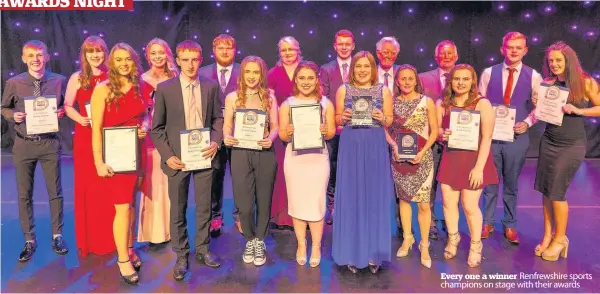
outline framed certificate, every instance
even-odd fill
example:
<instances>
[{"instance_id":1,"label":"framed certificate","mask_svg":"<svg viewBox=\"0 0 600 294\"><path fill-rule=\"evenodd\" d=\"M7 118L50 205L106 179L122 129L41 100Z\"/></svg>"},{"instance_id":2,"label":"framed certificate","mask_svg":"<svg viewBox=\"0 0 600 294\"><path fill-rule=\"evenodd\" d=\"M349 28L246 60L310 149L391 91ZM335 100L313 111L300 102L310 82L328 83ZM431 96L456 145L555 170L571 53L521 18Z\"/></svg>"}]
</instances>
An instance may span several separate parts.
<instances>
[{"instance_id":1,"label":"framed certificate","mask_svg":"<svg viewBox=\"0 0 600 294\"><path fill-rule=\"evenodd\" d=\"M516 108L513 106L500 104L498 105L493 105L495 116L495 122L493 134L492 139L499 141L513 142L515 134L514 131L516 112Z\"/></svg>"},{"instance_id":2,"label":"framed certificate","mask_svg":"<svg viewBox=\"0 0 600 294\"><path fill-rule=\"evenodd\" d=\"M290 122L294 127L294 132L292 138L292 151L311 149L321 149L325 147L323 136L320 131L320 126L322 123L322 109L320 104L307 104L303 105L298 105L290 106Z\"/></svg>"},{"instance_id":3,"label":"framed certificate","mask_svg":"<svg viewBox=\"0 0 600 294\"><path fill-rule=\"evenodd\" d=\"M137 126L129 126L127 127L113 127L103 128L103 159L105 163L112 168L115 173L137 172L138 168L138 131Z\"/></svg>"},{"instance_id":4,"label":"framed certificate","mask_svg":"<svg viewBox=\"0 0 600 294\"><path fill-rule=\"evenodd\" d=\"M91 105L89 101L85 103L85 107L87 115L87 118L91 119L90 120L90 127L92 127L91 114Z\"/></svg>"},{"instance_id":5,"label":"framed certificate","mask_svg":"<svg viewBox=\"0 0 600 294\"><path fill-rule=\"evenodd\" d=\"M29 96L24 98L25 109L25 113L27 113L26 122L26 127L27 135L32 135L59 132L58 117L56 112L57 108L57 101L55 95L47 95L45 96Z\"/></svg>"},{"instance_id":6,"label":"framed certificate","mask_svg":"<svg viewBox=\"0 0 600 294\"><path fill-rule=\"evenodd\" d=\"M198 170L211 168L211 158L204 159L202 150L210 145L210 128L202 128L198 129L185 130L180 132L181 152L181 160L185 166L182 170L185 171Z\"/></svg>"},{"instance_id":7,"label":"framed certificate","mask_svg":"<svg viewBox=\"0 0 600 294\"><path fill-rule=\"evenodd\" d=\"M413 132L401 132L397 133L396 142L398 146L399 160L411 160L415 158L418 152L418 135Z\"/></svg>"},{"instance_id":8,"label":"framed certificate","mask_svg":"<svg viewBox=\"0 0 600 294\"><path fill-rule=\"evenodd\" d=\"M480 112L475 110L467 110L453 109L450 113L450 126L451 134L448 140L448 148L467 150L475 151L478 150L479 145L480 123L481 118L480 116Z\"/></svg>"},{"instance_id":9,"label":"framed certificate","mask_svg":"<svg viewBox=\"0 0 600 294\"><path fill-rule=\"evenodd\" d=\"M238 140L238 144L233 147L257 150L261 150L263 149L258 143L258 141L263 139L266 117L266 113L262 111L254 109L239 109L241 110L236 110L235 119L234 138Z\"/></svg>"},{"instance_id":10,"label":"framed certificate","mask_svg":"<svg viewBox=\"0 0 600 294\"><path fill-rule=\"evenodd\" d=\"M569 89L564 87L542 83L541 84L538 91L538 100L534 115L539 120L559 126L563 125L562 124L564 113L562 107L567 104L569 93Z\"/></svg>"},{"instance_id":11,"label":"framed certificate","mask_svg":"<svg viewBox=\"0 0 600 294\"><path fill-rule=\"evenodd\" d=\"M352 96L352 115L351 122L352 126L373 126L372 110L373 112L373 100L372 96Z\"/></svg>"}]
</instances>

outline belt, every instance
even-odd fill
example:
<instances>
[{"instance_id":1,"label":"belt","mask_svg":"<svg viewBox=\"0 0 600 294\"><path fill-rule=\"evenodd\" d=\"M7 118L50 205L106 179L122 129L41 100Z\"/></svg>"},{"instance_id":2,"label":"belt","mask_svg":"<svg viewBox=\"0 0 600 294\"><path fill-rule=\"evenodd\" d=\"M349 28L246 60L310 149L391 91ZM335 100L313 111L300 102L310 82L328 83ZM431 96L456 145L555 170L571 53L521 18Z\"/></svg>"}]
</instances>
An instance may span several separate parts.
<instances>
[{"instance_id":1,"label":"belt","mask_svg":"<svg viewBox=\"0 0 600 294\"><path fill-rule=\"evenodd\" d=\"M17 137L18 137L24 140L33 141L39 141L43 139L52 139L57 138L57 137L56 133L52 133L36 135L28 135L28 136L20 134L21 133L16 133Z\"/></svg>"}]
</instances>

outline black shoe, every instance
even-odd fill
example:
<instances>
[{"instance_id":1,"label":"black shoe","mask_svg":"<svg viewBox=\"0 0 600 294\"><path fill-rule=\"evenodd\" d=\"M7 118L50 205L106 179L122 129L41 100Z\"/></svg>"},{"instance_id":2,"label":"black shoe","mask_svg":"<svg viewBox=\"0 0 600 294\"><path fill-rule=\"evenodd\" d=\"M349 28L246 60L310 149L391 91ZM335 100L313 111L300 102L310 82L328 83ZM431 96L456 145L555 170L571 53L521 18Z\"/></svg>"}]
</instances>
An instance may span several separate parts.
<instances>
[{"instance_id":1,"label":"black shoe","mask_svg":"<svg viewBox=\"0 0 600 294\"><path fill-rule=\"evenodd\" d=\"M130 255L129 254L131 262L135 270L139 272L141 268L142 264L142 262L139 256L134 252L136 259L131 258L134 256ZM133 247L129 247L132 249L133 249Z\"/></svg>"},{"instance_id":2,"label":"black shoe","mask_svg":"<svg viewBox=\"0 0 600 294\"><path fill-rule=\"evenodd\" d=\"M62 235L60 235L53 239L52 244L52 248L55 253L62 255L64 255L68 253L68 248L66 243Z\"/></svg>"},{"instance_id":3,"label":"black shoe","mask_svg":"<svg viewBox=\"0 0 600 294\"><path fill-rule=\"evenodd\" d=\"M375 274L379 271L380 267L379 265L369 265L369 269L371 272L371 273Z\"/></svg>"},{"instance_id":4,"label":"black shoe","mask_svg":"<svg viewBox=\"0 0 600 294\"><path fill-rule=\"evenodd\" d=\"M354 274L358 273L358 269L353 265L347 265L348 270L352 273Z\"/></svg>"},{"instance_id":5,"label":"black shoe","mask_svg":"<svg viewBox=\"0 0 600 294\"><path fill-rule=\"evenodd\" d=\"M218 256L210 252L205 252L207 253L196 253L196 257L198 261L203 263L208 266L212 268L216 268L220 267L221 264Z\"/></svg>"},{"instance_id":6,"label":"black shoe","mask_svg":"<svg viewBox=\"0 0 600 294\"><path fill-rule=\"evenodd\" d=\"M21 252L19 256L19 260L20 262L24 262L30 260L32 257L35 251L37 246L36 246L35 242L28 242L30 241L26 242L24 247Z\"/></svg>"},{"instance_id":7,"label":"black shoe","mask_svg":"<svg viewBox=\"0 0 600 294\"><path fill-rule=\"evenodd\" d=\"M132 285L137 284L139 281L139 274L136 272L133 273L133 274L125 276L121 273L120 268L119 267L119 272L121 277L125 283ZM122 262L117 260L117 263L121 263L121 264L130 262L130 260L124 261Z\"/></svg>"},{"instance_id":8,"label":"black shoe","mask_svg":"<svg viewBox=\"0 0 600 294\"><path fill-rule=\"evenodd\" d=\"M173 267L173 275L175 279L175 280L180 281L184 279L187 273L188 269L188 260L187 256L178 256L176 262Z\"/></svg>"},{"instance_id":9,"label":"black shoe","mask_svg":"<svg viewBox=\"0 0 600 294\"><path fill-rule=\"evenodd\" d=\"M436 226L431 226L430 229L429 235L429 239L436 240L440 239L439 238L439 233Z\"/></svg>"}]
</instances>

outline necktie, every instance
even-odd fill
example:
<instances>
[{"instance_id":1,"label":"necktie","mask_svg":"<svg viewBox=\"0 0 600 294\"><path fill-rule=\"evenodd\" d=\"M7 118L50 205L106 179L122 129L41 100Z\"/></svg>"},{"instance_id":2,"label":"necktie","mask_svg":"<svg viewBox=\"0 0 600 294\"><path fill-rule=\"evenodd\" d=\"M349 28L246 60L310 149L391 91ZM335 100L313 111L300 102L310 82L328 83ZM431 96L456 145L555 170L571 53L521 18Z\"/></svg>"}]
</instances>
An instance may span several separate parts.
<instances>
[{"instance_id":1,"label":"necktie","mask_svg":"<svg viewBox=\"0 0 600 294\"><path fill-rule=\"evenodd\" d=\"M228 70L229 69L224 68L220 70L221 75L220 76L220 86L222 91L224 92L227 86L226 76L225 75Z\"/></svg>"},{"instance_id":2,"label":"necktie","mask_svg":"<svg viewBox=\"0 0 600 294\"><path fill-rule=\"evenodd\" d=\"M442 89L444 89L448 83L448 82L450 79L450 74L448 73L444 73L443 76L444 77L442 85Z\"/></svg>"},{"instance_id":3,"label":"necktie","mask_svg":"<svg viewBox=\"0 0 600 294\"><path fill-rule=\"evenodd\" d=\"M41 95L41 89L40 84L41 86L41 81L36 79L34 82L34 90L33 95L36 96L36 97Z\"/></svg>"},{"instance_id":4,"label":"necktie","mask_svg":"<svg viewBox=\"0 0 600 294\"><path fill-rule=\"evenodd\" d=\"M342 77L344 82L347 83L348 81L348 65L349 64L346 63L342 64Z\"/></svg>"},{"instance_id":5,"label":"necktie","mask_svg":"<svg viewBox=\"0 0 600 294\"><path fill-rule=\"evenodd\" d=\"M195 96L194 93L194 86L195 85L191 84L187 87L190 89L189 100L188 99L189 107L189 120L188 129L192 129L197 127L198 126L198 122L200 119L198 113Z\"/></svg>"},{"instance_id":6,"label":"necktie","mask_svg":"<svg viewBox=\"0 0 600 294\"><path fill-rule=\"evenodd\" d=\"M514 79L514 75L512 74L517 70L513 68L507 68L507 69L509 72L509 74L506 86L504 93L504 104L506 105L510 105L510 101Z\"/></svg>"},{"instance_id":7,"label":"necktie","mask_svg":"<svg viewBox=\"0 0 600 294\"><path fill-rule=\"evenodd\" d=\"M384 86L387 87L388 87L389 83L388 84L388 79L390 75L390 74L386 72L384 75Z\"/></svg>"}]
</instances>

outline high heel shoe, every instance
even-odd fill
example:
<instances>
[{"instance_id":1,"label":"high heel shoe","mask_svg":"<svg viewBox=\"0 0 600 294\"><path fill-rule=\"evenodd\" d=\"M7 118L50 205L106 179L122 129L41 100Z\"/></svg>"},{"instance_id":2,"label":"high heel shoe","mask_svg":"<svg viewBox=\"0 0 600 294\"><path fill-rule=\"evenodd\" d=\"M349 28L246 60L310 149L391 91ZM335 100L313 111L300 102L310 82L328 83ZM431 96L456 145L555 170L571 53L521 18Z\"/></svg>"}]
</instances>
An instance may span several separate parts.
<instances>
[{"instance_id":1,"label":"high heel shoe","mask_svg":"<svg viewBox=\"0 0 600 294\"><path fill-rule=\"evenodd\" d=\"M354 274L357 274L358 273L358 269L353 265L347 265L348 270Z\"/></svg>"},{"instance_id":2,"label":"high heel shoe","mask_svg":"<svg viewBox=\"0 0 600 294\"><path fill-rule=\"evenodd\" d=\"M552 246L552 244L545 250L543 251L541 255L542 259L546 260L547 261L556 261L560 258L558 257L561 256L566 259L567 257L569 242L568 238L565 236L564 240L559 240L555 239L551 241L556 243L560 246L562 246L559 251L555 253L549 252L549 250Z\"/></svg>"},{"instance_id":3,"label":"high heel shoe","mask_svg":"<svg viewBox=\"0 0 600 294\"><path fill-rule=\"evenodd\" d=\"M313 268L319 266L321 259L321 254L320 247L321 249L320 243L319 245L315 245L311 246L312 250L311 251L311 257L309 262L310 266ZM315 252L317 252L319 253L319 257L317 258L313 258L312 255L313 256Z\"/></svg>"},{"instance_id":4,"label":"high heel shoe","mask_svg":"<svg viewBox=\"0 0 600 294\"><path fill-rule=\"evenodd\" d=\"M129 257L133 266L135 270L139 272L141 268L142 264L142 262L139 256L137 255L133 249L133 247L128 247L130 248L132 253L129 253ZM133 259L134 256L137 259Z\"/></svg>"},{"instance_id":5,"label":"high heel shoe","mask_svg":"<svg viewBox=\"0 0 600 294\"><path fill-rule=\"evenodd\" d=\"M455 232L457 233L448 233L448 242L444 250L444 258L448 260L453 258L456 256L457 252L458 246L461 240L459 232ZM454 252L453 252L449 250L449 246L451 246L455 248Z\"/></svg>"},{"instance_id":6,"label":"high heel shoe","mask_svg":"<svg viewBox=\"0 0 600 294\"><path fill-rule=\"evenodd\" d=\"M482 254L483 244L480 239L479 241L471 241L471 247L469 252L468 261L468 263L467 261L469 267L474 268L480 266L481 262L482 257L483 258ZM480 256L478 260L474 262L471 261L471 256L472 254L476 254ZM474 248L475 245L478 245L478 248Z\"/></svg>"},{"instance_id":7,"label":"high heel shoe","mask_svg":"<svg viewBox=\"0 0 600 294\"><path fill-rule=\"evenodd\" d=\"M401 246L398 250L396 256L401 258L402 257L406 257L412 249L413 245L415 242L414 235L410 235L410 236L405 237ZM408 249L404 250L402 250L402 248L405 244L405 243L409 244L408 247Z\"/></svg>"},{"instance_id":8,"label":"high heel shoe","mask_svg":"<svg viewBox=\"0 0 600 294\"><path fill-rule=\"evenodd\" d=\"M421 259L420 257L421 264L427 268L431 268L432 262L431 258L429 259L424 259L421 253ZM427 246L424 246L422 242L420 242L418 247L420 252L422 253L424 251L429 250L430 243L428 242Z\"/></svg>"},{"instance_id":9,"label":"high heel shoe","mask_svg":"<svg viewBox=\"0 0 600 294\"><path fill-rule=\"evenodd\" d=\"M303 266L306 264L307 260L306 254L307 256L306 247L306 240L304 240L303 244L301 247L301 242L298 242L298 246L296 254L296 260L299 265ZM304 254L302 255L299 254L300 248L304 247Z\"/></svg>"},{"instance_id":10,"label":"high heel shoe","mask_svg":"<svg viewBox=\"0 0 600 294\"><path fill-rule=\"evenodd\" d=\"M536 246L534 252L536 256L541 257L542 253L549 247L551 243L554 238L554 234L550 235L544 235L542 242ZM550 241L547 246L543 247L543 244L546 239L546 238L550 238Z\"/></svg>"},{"instance_id":11,"label":"high heel shoe","mask_svg":"<svg viewBox=\"0 0 600 294\"><path fill-rule=\"evenodd\" d=\"M134 272L133 274L125 276L121 273L121 270L119 266L119 271L120 275L124 282L128 284L133 285L137 284L139 281L139 276L137 272ZM123 262L117 260L117 263L122 264L128 263L130 262L129 258L127 261L123 261Z\"/></svg>"},{"instance_id":12,"label":"high heel shoe","mask_svg":"<svg viewBox=\"0 0 600 294\"><path fill-rule=\"evenodd\" d=\"M369 263L368 267L372 274L376 274L379 271L380 267L379 265Z\"/></svg>"}]
</instances>

